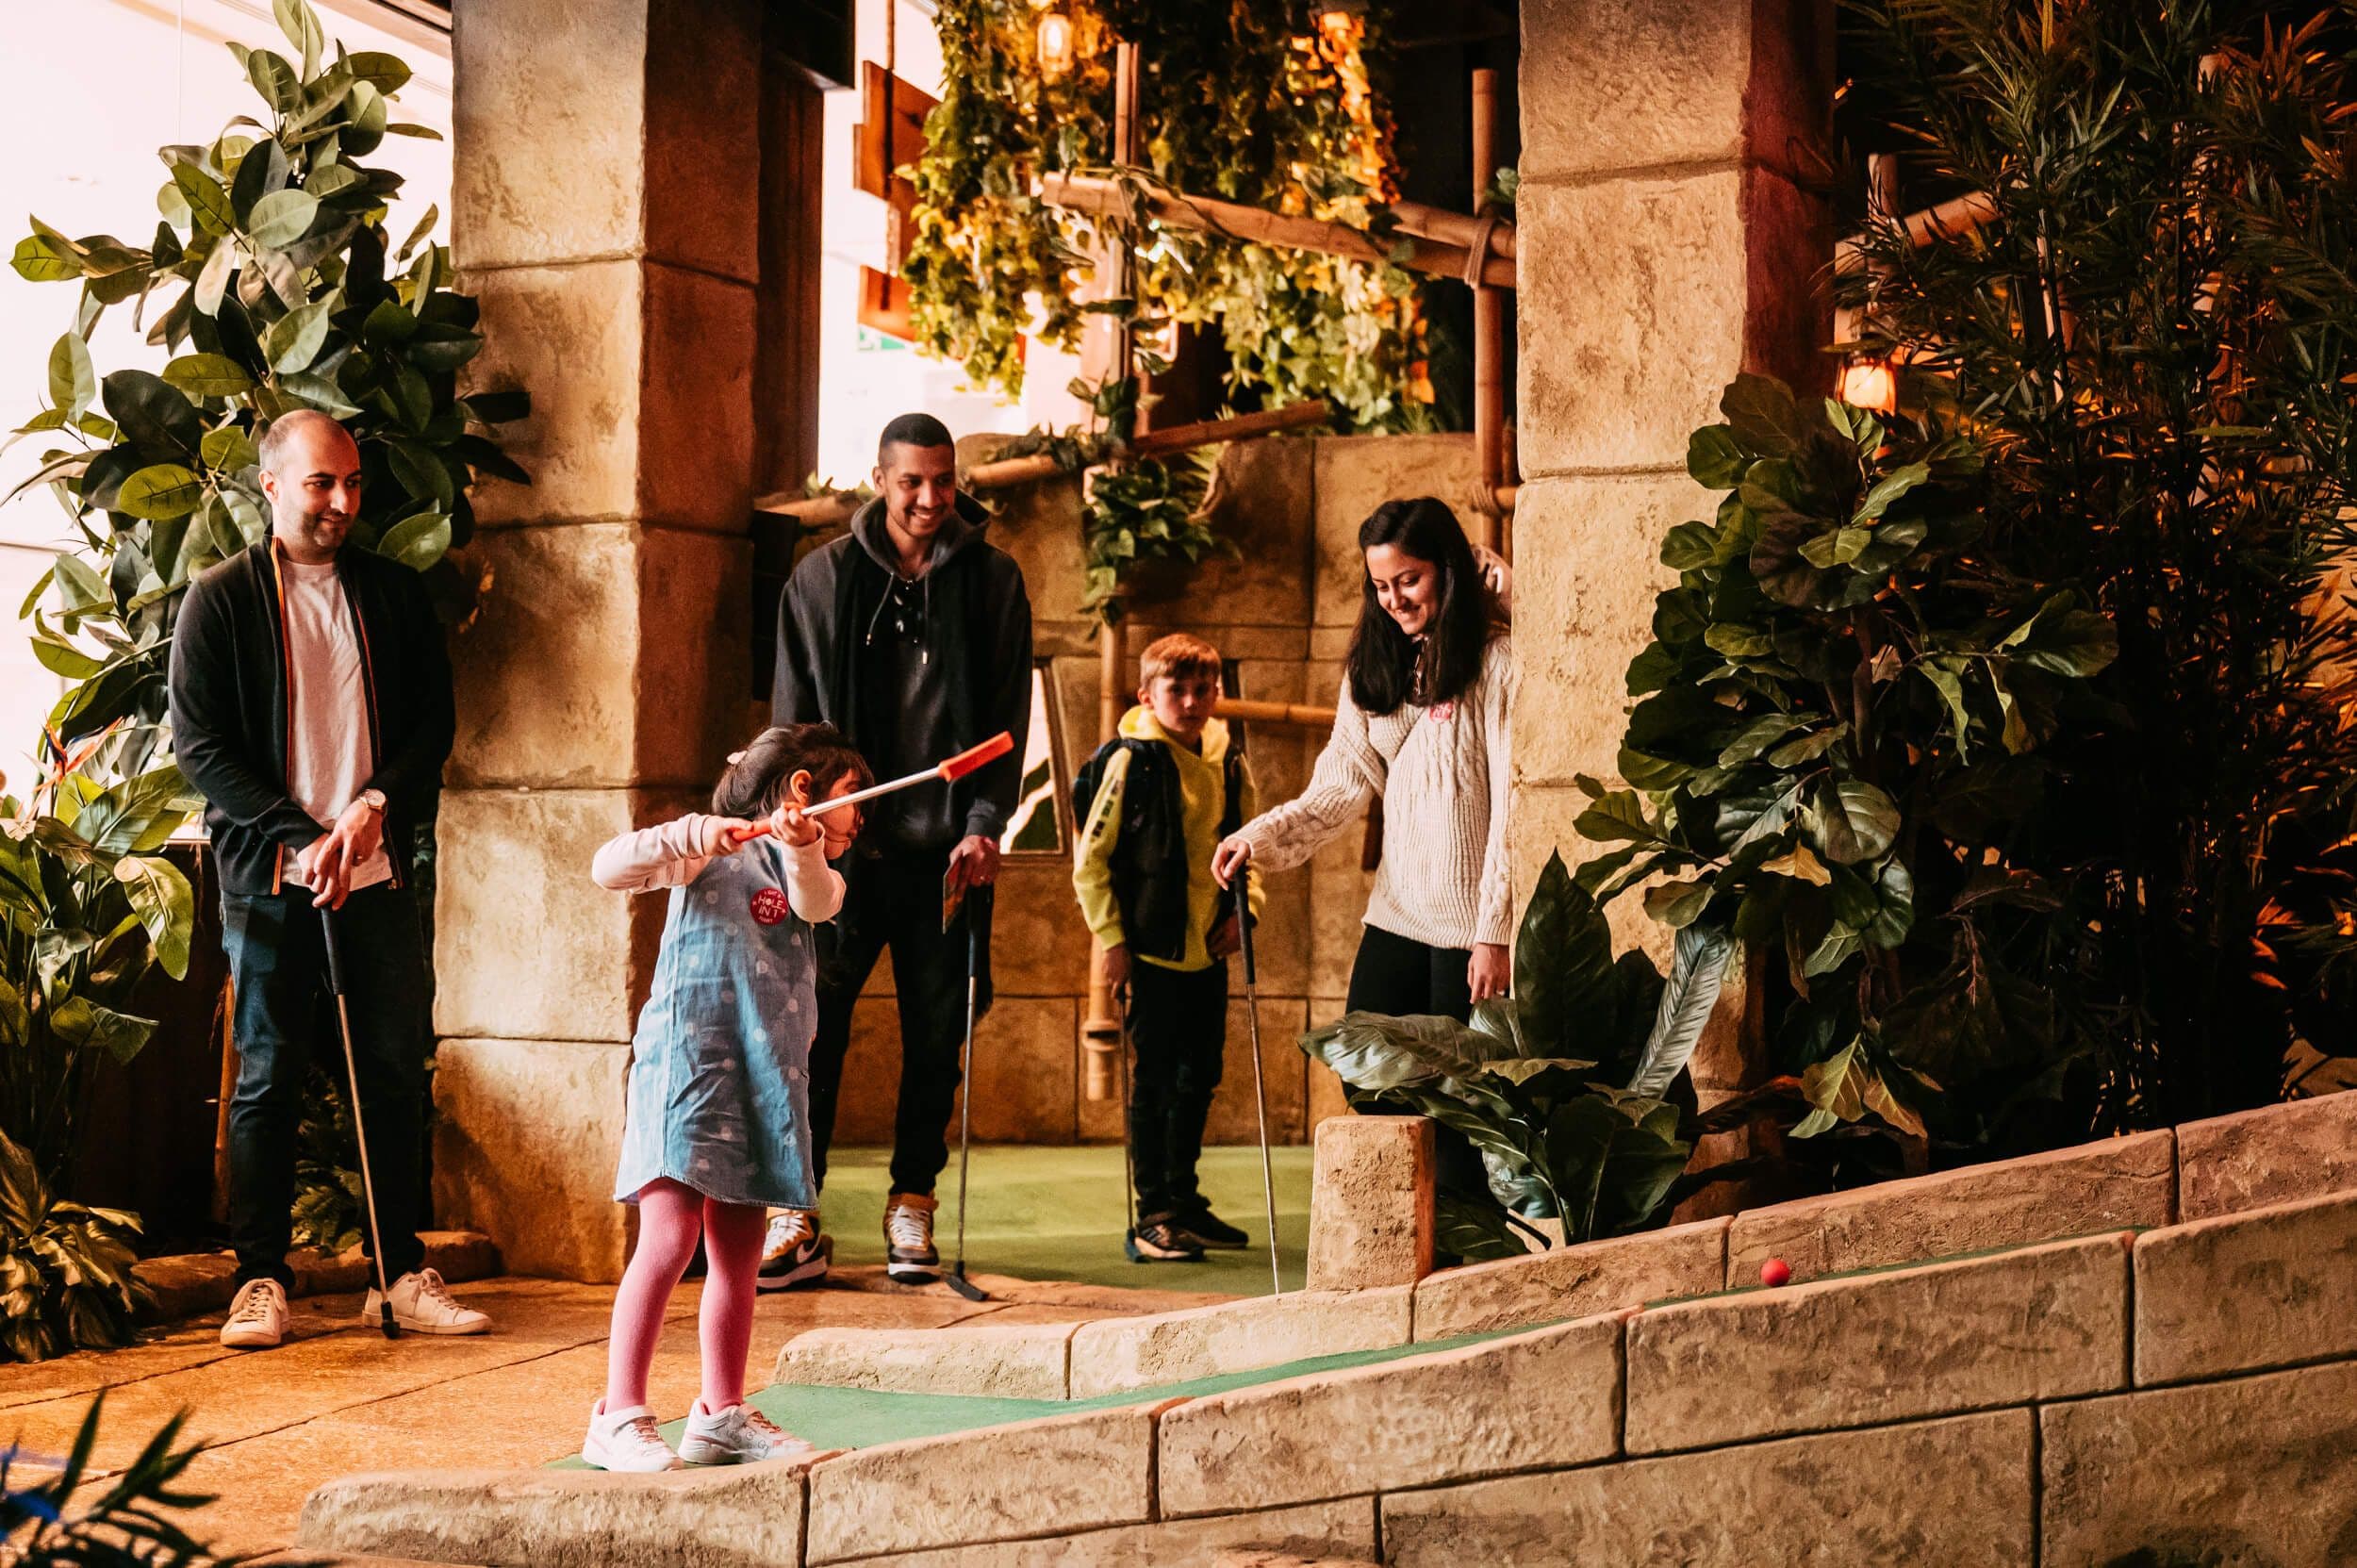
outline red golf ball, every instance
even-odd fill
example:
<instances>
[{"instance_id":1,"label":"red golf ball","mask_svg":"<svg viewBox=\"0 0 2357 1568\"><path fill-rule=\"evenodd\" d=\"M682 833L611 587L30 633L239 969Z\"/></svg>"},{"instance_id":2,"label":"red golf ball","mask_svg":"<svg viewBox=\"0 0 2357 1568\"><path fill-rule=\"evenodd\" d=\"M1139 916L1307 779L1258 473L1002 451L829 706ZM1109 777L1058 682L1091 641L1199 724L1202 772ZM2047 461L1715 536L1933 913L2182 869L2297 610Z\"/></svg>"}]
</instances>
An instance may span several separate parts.
<instances>
[{"instance_id":1,"label":"red golf ball","mask_svg":"<svg viewBox=\"0 0 2357 1568\"><path fill-rule=\"evenodd\" d=\"M1791 1269L1782 1259L1771 1258L1762 1264L1760 1271L1760 1279L1763 1286L1777 1287L1788 1283L1791 1277Z\"/></svg>"}]
</instances>

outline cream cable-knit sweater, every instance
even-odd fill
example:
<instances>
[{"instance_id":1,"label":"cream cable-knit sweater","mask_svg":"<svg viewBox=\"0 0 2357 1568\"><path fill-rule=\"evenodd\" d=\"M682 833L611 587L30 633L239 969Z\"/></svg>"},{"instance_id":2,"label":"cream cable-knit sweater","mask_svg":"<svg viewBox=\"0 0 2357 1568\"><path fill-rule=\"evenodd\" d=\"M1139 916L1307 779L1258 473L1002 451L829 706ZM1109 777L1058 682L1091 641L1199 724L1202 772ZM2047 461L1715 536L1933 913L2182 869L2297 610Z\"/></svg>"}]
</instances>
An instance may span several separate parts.
<instances>
[{"instance_id":1,"label":"cream cable-knit sweater","mask_svg":"<svg viewBox=\"0 0 2357 1568\"><path fill-rule=\"evenodd\" d=\"M1369 716L1355 703L1346 675L1341 685L1334 728L1302 795L1260 816L1241 830L1257 868L1277 872L1305 863L1321 846L1359 821L1375 797L1383 800L1383 855L1363 923L1445 949L1510 942L1512 928L1506 839L1510 777L1510 714L1515 678L1509 638L1502 633L1490 641L1479 676L1456 701L1428 707L1407 703L1390 715Z\"/></svg>"}]
</instances>

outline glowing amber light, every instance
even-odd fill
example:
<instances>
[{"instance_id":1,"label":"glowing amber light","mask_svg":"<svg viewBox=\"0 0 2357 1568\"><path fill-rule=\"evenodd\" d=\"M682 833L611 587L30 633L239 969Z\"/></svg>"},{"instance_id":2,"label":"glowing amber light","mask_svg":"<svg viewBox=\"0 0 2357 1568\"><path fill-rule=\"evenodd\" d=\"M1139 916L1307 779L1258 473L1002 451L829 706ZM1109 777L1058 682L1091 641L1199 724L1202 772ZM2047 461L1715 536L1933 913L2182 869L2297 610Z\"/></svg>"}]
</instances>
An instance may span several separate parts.
<instances>
[{"instance_id":1,"label":"glowing amber light","mask_svg":"<svg viewBox=\"0 0 2357 1568\"><path fill-rule=\"evenodd\" d=\"M1044 74L1052 77L1062 76L1072 65L1074 42L1073 25L1069 18L1060 11L1050 10L1040 16L1036 32L1036 48L1039 64Z\"/></svg>"},{"instance_id":2,"label":"glowing amber light","mask_svg":"<svg viewBox=\"0 0 2357 1568\"><path fill-rule=\"evenodd\" d=\"M1887 362L1877 359L1857 359L1850 362L1843 371L1840 391L1842 401L1854 406L1887 413L1894 412L1897 404L1895 375Z\"/></svg>"}]
</instances>

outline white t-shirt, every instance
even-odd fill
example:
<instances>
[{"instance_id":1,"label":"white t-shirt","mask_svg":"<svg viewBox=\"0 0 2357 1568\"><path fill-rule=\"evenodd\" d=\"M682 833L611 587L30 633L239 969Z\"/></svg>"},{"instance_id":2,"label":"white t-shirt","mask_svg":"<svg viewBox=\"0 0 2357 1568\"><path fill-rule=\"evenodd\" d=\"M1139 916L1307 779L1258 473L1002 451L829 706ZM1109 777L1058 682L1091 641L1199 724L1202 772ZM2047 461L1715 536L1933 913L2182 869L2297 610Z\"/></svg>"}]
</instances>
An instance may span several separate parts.
<instances>
[{"instance_id":1,"label":"white t-shirt","mask_svg":"<svg viewBox=\"0 0 2357 1568\"><path fill-rule=\"evenodd\" d=\"M287 781L291 799L317 821L332 826L366 786L371 766L364 672L346 597L333 563L305 565L281 557L291 693ZM354 890L387 881L393 876L389 858L381 843L375 852L355 867L349 886ZM286 857L286 880L305 883L293 853Z\"/></svg>"}]
</instances>

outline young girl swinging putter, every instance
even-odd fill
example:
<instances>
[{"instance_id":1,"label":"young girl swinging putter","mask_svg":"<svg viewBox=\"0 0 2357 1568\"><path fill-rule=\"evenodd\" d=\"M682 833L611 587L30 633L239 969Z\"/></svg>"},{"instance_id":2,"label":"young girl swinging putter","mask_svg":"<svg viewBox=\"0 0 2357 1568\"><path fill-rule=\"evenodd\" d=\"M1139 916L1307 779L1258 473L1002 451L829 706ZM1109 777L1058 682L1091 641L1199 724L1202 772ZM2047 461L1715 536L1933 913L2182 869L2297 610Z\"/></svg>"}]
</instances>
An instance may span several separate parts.
<instances>
[{"instance_id":1,"label":"young girl swinging putter","mask_svg":"<svg viewBox=\"0 0 2357 1568\"><path fill-rule=\"evenodd\" d=\"M808 1060L816 1018L814 924L831 919L842 902L844 881L827 863L846 851L858 828L855 806L805 819L802 809L868 784L867 766L831 725L770 727L733 758L706 814L618 836L597 851L591 874L603 888L629 893L671 889L653 986L635 1035L617 1199L639 1205L639 1238L616 1297L605 1395L593 1408L581 1456L604 1470L642 1472L788 1457L810 1447L744 1403L744 1382L767 1207L816 1209L809 1127ZM665 1442L647 1402L647 1379L668 1301L701 1238L709 1266L700 1309L701 1387L676 1456Z\"/></svg>"}]
</instances>

